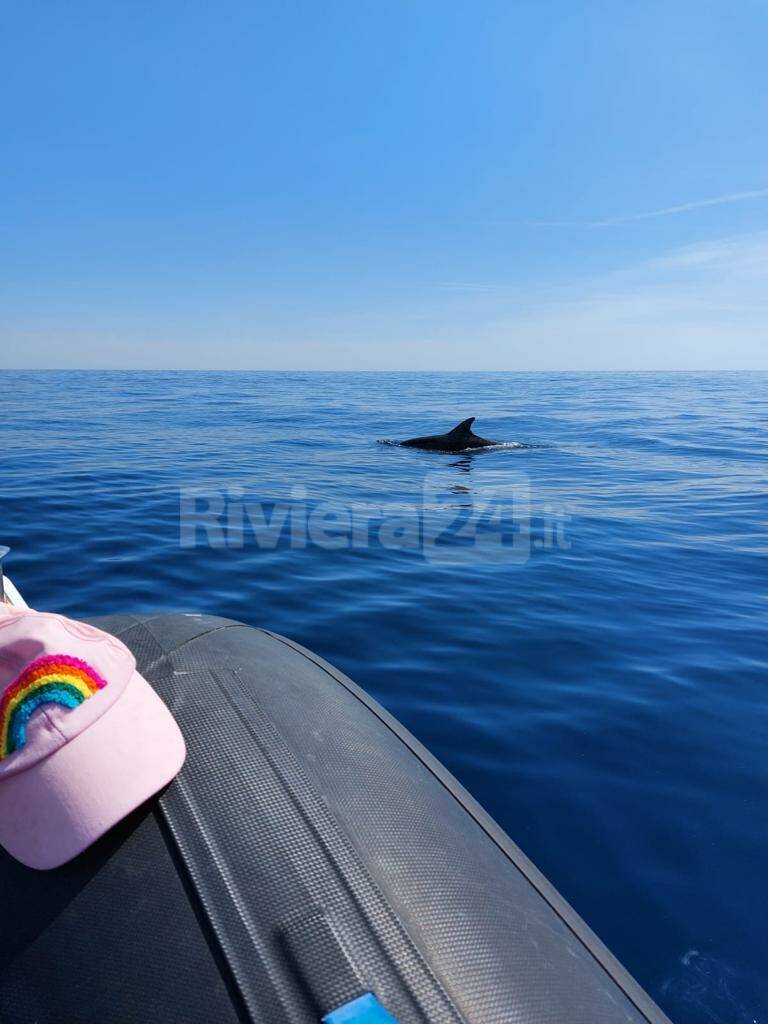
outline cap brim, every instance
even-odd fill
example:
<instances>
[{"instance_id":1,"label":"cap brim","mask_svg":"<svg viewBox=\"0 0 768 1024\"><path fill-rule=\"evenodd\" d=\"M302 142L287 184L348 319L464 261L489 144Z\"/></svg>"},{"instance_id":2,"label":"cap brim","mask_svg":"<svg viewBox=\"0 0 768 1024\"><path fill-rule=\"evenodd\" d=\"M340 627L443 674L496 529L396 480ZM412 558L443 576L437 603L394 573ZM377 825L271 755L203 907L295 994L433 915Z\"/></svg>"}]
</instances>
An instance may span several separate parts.
<instances>
[{"instance_id":1,"label":"cap brim","mask_svg":"<svg viewBox=\"0 0 768 1024\"><path fill-rule=\"evenodd\" d=\"M0 844L24 865L41 870L57 867L82 852L109 829L172 780L185 760L185 744L177 723L158 695L138 673L134 673L120 697L101 717L59 750L23 771L0 781Z\"/></svg>"}]
</instances>

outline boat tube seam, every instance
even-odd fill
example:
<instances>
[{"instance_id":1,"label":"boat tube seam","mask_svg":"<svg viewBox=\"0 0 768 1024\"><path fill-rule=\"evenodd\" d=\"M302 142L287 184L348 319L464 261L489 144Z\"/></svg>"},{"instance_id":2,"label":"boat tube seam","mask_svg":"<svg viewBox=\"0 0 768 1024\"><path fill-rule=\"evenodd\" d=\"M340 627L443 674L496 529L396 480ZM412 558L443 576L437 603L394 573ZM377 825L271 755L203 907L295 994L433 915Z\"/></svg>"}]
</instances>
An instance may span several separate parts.
<instances>
[{"instance_id":1,"label":"boat tube seam","mask_svg":"<svg viewBox=\"0 0 768 1024\"><path fill-rule=\"evenodd\" d=\"M252 1024L254 1019L238 974L226 952L222 938L212 919L206 899L196 884L196 876L182 850L178 834L170 819L161 794L155 813L159 828L169 854L182 881L183 887L223 981L230 994L236 1001L233 1007L242 1024Z\"/></svg>"}]
</instances>

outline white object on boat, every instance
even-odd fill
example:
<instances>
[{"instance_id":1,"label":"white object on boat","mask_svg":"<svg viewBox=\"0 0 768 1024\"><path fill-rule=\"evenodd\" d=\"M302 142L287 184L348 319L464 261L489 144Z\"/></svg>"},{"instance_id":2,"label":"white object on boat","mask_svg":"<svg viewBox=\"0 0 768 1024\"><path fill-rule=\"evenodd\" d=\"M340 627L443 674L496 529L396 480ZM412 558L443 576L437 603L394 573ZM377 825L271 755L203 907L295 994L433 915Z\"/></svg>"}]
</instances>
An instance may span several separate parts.
<instances>
[{"instance_id":1,"label":"white object on boat","mask_svg":"<svg viewBox=\"0 0 768 1024\"><path fill-rule=\"evenodd\" d=\"M28 606L11 580L4 576L3 572L2 563L3 558L7 555L10 549L6 546L0 545L0 602L9 604L14 607L27 608Z\"/></svg>"},{"instance_id":2,"label":"white object on boat","mask_svg":"<svg viewBox=\"0 0 768 1024\"><path fill-rule=\"evenodd\" d=\"M23 608L27 608L28 606L13 583L8 577L3 577L4 601L14 607Z\"/></svg>"}]
</instances>

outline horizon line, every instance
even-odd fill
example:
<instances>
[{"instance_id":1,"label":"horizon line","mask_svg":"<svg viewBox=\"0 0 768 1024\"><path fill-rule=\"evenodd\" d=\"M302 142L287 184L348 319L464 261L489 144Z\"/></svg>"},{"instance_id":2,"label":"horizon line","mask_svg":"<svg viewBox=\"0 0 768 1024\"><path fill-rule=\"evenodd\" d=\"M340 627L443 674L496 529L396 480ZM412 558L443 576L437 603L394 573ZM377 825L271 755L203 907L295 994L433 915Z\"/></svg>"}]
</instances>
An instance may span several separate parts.
<instances>
[{"instance_id":1,"label":"horizon line","mask_svg":"<svg viewBox=\"0 0 768 1024\"><path fill-rule=\"evenodd\" d=\"M128 374L200 373L320 374L405 374L481 374L498 373L521 374L585 374L589 373L612 374L616 373L629 374L665 373L684 374L736 374L753 373L768 374L768 367L743 366L727 368L711 367L707 368L665 367L628 368L624 367L578 368L522 368L518 369L482 368L453 369L359 368L300 369L296 368L246 368L132 367L0 367L0 373L121 373Z\"/></svg>"}]
</instances>

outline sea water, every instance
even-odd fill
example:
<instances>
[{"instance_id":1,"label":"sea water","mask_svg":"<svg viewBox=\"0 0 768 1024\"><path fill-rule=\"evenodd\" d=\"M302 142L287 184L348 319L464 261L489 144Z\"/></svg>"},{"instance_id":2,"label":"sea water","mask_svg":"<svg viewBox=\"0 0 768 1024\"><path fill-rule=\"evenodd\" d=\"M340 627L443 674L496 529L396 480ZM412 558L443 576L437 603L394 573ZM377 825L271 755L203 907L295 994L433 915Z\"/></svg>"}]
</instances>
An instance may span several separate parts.
<instances>
[{"instance_id":1,"label":"sea water","mask_svg":"<svg viewBox=\"0 0 768 1024\"><path fill-rule=\"evenodd\" d=\"M402 721L460 778L678 1024L752 1024L768 1015L768 657L765 626L768 609L768 376L749 374L406 374L2 372L0 540L14 547L6 568L31 605L79 616L168 609L218 613L287 634L341 667ZM505 442L500 448L460 455L425 452L377 442L445 431L472 414L478 434Z\"/></svg>"}]
</instances>

